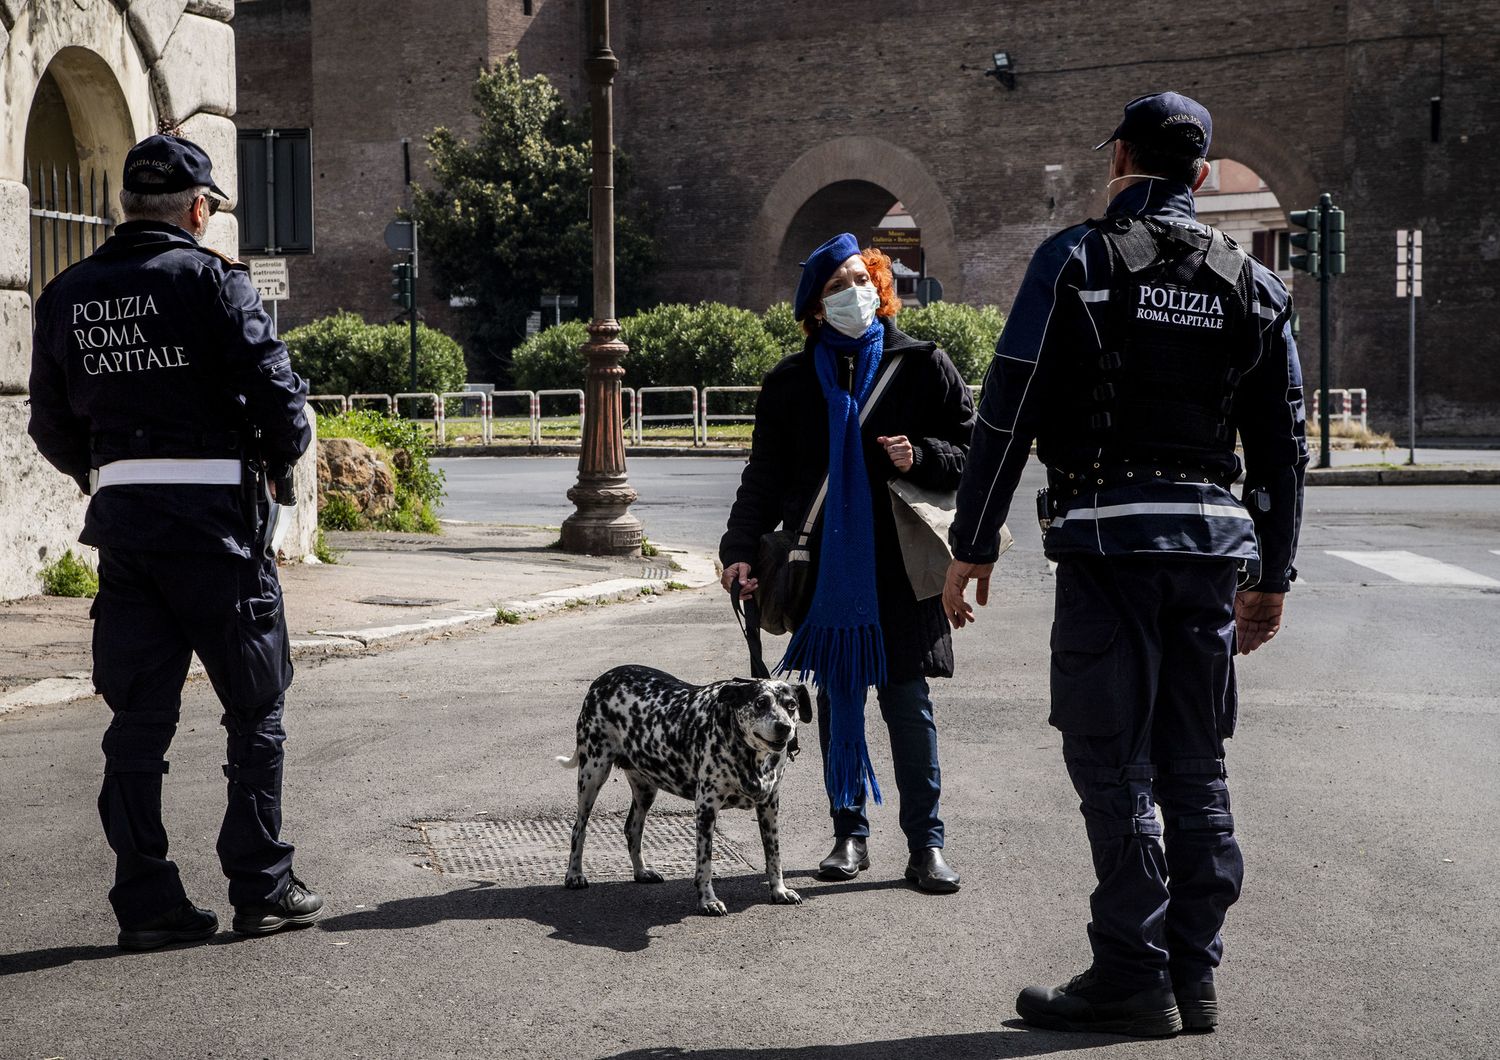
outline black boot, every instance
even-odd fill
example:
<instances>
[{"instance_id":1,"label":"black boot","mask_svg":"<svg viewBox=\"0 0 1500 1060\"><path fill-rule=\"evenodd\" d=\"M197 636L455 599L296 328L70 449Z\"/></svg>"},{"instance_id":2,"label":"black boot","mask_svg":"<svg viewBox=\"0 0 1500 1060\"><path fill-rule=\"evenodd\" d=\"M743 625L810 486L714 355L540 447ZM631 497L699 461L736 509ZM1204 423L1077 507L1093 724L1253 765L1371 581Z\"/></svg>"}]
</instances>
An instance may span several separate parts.
<instances>
[{"instance_id":1,"label":"black boot","mask_svg":"<svg viewBox=\"0 0 1500 1060\"><path fill-rule=\"evenodd\" d=\"M822 880L847 880L854 879L860 871L870 869L866 837L835 837L835 842L830 854L820 862L818 874Z\"/></svg>"},{"instance_id":2,"label":"black boot","mask_svg":"<svg viewBox=\"0 0 1500 1060\"><path fill-rule=\"evenodd\" d=\"M285 891L279 901L237 907L232 924L233 930L239 935L266 935L288 928L300 928L311 924L321 916L324 902L322 897L306 888L293 874Z\"/></svg>"},{"instance_id":3,"label":"black boot","mask_svg":"<svg viewBox=\"0 0 1500 1060\"><path fill-rule=\"evenodd\" d=\"M121 949L133 951L148 951L172 944L204 941L213 936L218 930L217 917L213 912L197 907L185 898L171 910L135 928L120 930L117 943Z\"/></svg>"},{"instance_id":4,"label":"black boot","mask_svg":"<svg viewBox=\"0 0 1500 1060\"><path fill-rule=\"evenodd\" d=\"M941 848L929 847L912 854L905 872L905 878L922 890L931 893L953 893L959 889L961 881L959 874L950 867L943 858Z\"/></svg>"},{"instance_id":5,"label":"black boot","mask_svg":"<svg viewBox=\"0 0 1500 1060\"><path fill-rule=\"evenodd\" d=\"M1034 986L1025 988L1017 999L1016 1010L1025 1021L1037 1026L1055 1030L1112 1033L1143 1037L1168 1037L1180 1032L1184 1026L1171 986L1145 988L1113 986L1099 979L1092 968L1057 988Z\"/></svg>"},{"instance_id":6,"label":"black boot","mask_svg":"<svg viewBox=\"0 0 1500 1060\"><path fill-rule=\"evenodd\" d=\"M1215 985L1212 981L1174 984L1174 992L1181 1015L1184 1031L1198 1033L1212 1033L1218 1022L1218 1009Z\"/></svg>"}]
</instances>

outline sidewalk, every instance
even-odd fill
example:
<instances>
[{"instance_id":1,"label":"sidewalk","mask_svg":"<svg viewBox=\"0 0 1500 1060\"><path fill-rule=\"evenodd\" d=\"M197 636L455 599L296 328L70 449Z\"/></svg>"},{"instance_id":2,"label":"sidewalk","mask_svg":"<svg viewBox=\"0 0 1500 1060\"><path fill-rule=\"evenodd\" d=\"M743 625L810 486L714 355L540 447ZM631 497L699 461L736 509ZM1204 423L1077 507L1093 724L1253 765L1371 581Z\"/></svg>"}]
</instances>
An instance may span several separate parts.
<instances>
[{"instance_id":1,"label":"sidewalk","mask_svg":"<svg viewBox=\"0 0 1500 1060\"><path fill-rule=\"evenodd\" d=\"M329 543L341 553L338 564L284 564L280 572L294 659L363 652L467 628L493 626L501 610L508 621L522 621L584 602L608 601L667 591L673 584L695 588L717 580L713 557L660 546L657 556L638 559L575 556L552 549L558 532L541 528L444 522L444 534L329 533ZM0 604L0 715L28 706L63 702L92 695L90 599L34 597Z\"/></svg>"}]
</instances>

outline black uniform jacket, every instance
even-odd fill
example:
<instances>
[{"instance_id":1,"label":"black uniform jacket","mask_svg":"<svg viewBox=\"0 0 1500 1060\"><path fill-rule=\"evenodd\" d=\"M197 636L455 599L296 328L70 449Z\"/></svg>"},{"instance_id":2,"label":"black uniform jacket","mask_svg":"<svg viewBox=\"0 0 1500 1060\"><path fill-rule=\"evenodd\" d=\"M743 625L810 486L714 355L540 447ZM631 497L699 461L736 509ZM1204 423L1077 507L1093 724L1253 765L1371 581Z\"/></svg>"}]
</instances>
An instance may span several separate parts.
<instances>
[{"instance_id":1,"label":"black uniform jacket","mask_svg":"<svg viewBox=\"0 0 1500 1060\"><path fill-rule=\"evenodd\" d=\"M972 395L948 356L932 343L914 340L886 322L884 358L903 353L896 375L863 426L864 456L873 500L877 590L890 682L953 675L952 635L938 596L918 603L907 578L889 502L888 481L899 474L876 437L906 435L913 443L915 463L906 476L924 488L955 490L962 475L974 421ZM827 404L815 372L811 340L803 351L786 357L765 377L757 406L751 451L720 547L723 565L746 562L754 569L759 538L781 524L797 530L828 471ZM811 540L815 568L821 524Z\"/></svg>"},{"instance_id":2,"label":"black uniform jacket","mask_svg":"<svg viewBox=\"0 0 1500 1060\"><path fill-rule=\"evenodd\" d=\"M307 384L292 371L286 348L277 338L246 267L199 245L184 229L157 221L124 222L94 254L60 274L43 290L35 309L29 432L43 456L89 491L89 471L121 459L261 459L275 473L293 464L312 441L304 407ZM226 552L249 556L257 526L252 483L243 485L104 485L91 499L80 541L89 545L161 551Z\"/></svg>"}]
</instances>

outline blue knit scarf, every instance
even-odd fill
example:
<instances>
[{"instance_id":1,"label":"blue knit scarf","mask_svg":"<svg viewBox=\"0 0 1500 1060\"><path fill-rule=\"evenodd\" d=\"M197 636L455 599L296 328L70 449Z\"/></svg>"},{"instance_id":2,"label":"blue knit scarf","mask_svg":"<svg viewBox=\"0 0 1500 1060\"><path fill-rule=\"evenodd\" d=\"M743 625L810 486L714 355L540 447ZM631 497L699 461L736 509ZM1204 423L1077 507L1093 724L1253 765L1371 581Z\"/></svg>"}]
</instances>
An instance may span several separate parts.
<instances>
[{"instance_id":1,"label":"blue knit scarf","mask_svg":"<svg viewBox=\"0 0 1500 1060\"><path fill-rule=\"evenodd\" d=\"M824 324L813 354L815 367L828 407L829 471L815 591L808 614L793 636L777 672L796 672L803 681L811 676L830 701L830 738L825 770L826 786L835 810L855 805L867 782L876 804L882 801L866 747L864 716L867 688L885 684L886 665L876 589L873 507L859 423L859 409L876 380L883 353L884 328L878 319L861 337L853 340ZM852 394L838 386L838 358L849 353L856 355Z\"/></svg>"}]
</instances>

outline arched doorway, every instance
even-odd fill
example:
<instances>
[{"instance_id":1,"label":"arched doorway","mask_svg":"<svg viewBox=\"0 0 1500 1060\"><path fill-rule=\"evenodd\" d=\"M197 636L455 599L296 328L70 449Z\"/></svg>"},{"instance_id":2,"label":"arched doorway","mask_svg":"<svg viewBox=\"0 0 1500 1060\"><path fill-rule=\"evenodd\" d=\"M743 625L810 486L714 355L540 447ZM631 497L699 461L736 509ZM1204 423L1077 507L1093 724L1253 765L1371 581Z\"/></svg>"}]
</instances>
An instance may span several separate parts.
<instances>
[{"instance_id":1,"label":"arched doorway","mask_svg":"<svg viewBox=\"0 0 1500 1060\"><path fill-rule=\"evenodd\" d=\"M1279 275L1289 288L1292 284L1293 272L1290 264L1289 227L1287 212L1264 178L1249 165L1231 158L1218 157L1211 160L1209 174L1195 196L1197 213L1200 221L1219 228Z\"/></svg>"},{"instance_id":2,"label":"arched doorway","mask_svg":"<svg viewBox=\"0 0 1500 1060\"><path fill-rule=\"evenodd\" d=\"M114 198L124 157L135 137L129 108L116 77L102 57L82 47L67 47L57 51L38 81L26 121L22 175L30 205L30 293L34 299L53 275L92 252L108 235L120 213Z\"/></svg>"},{"instance_id":3,"label":"arched doorway","mask_svg":"<svg viewBox=\"0 0 1500 1060\"><path fill-rule=\"evenodd\" d=\"M841 231L852 231L863 245L869 245L873 231L898 207L904 222L920 230L928 274L942 280L949 301L962 297L962 280L950 210L944 193L919 159L909 151L875 137L847 137L817 145L793 162L770 190L751 228L740 302L756 310L791 296L798 278L797 264L816 245Z\"/></svg>"}]
</instances>

